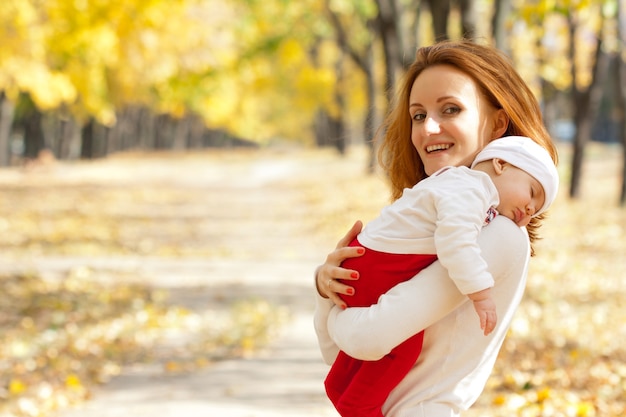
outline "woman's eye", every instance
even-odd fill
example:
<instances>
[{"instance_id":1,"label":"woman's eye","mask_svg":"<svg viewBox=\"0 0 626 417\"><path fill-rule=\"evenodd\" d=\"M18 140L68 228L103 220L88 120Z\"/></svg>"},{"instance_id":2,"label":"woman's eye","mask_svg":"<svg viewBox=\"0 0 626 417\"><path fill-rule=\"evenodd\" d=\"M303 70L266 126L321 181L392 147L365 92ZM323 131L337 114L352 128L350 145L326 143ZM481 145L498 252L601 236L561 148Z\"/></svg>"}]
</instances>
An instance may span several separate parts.
<instances>
[{"instance_id":1,"label":"woman's eye","mask_svg":"<svg viewBox=\"0 0 626 417\"><path fill-rule=\"evenodd\" d=\"M446 108L445 108L443 113L448 115L455 114L459 113L461 110L459 107L455 106L450 106Z\"/></svg>"},{"instance_id":2,"label":"woman's eye","mask_svg":"<svg viewBox=\"0 0 626 417\"><path fill-rule=\"evenodd\" d=\"M413 119L416 121L422 121L424 120L426 116L425 113L416 113L413 115Z\"/></svg>"}]
</instances>

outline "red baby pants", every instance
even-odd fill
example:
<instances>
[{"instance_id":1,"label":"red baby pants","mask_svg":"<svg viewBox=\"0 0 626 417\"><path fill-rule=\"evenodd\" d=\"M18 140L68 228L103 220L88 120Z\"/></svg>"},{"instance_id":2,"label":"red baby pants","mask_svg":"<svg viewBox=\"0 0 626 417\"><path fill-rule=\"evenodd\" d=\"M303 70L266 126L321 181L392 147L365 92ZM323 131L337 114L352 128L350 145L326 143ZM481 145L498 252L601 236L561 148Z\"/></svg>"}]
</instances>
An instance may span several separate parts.
<instances>
[{"instance_id":1,"label":"red baby pants","mask_svg":"<svg viewBox=\"0 0 626 417\"><path fill-rule=\"evenodd\" d=\"M423 332L420 332L399 345L383 358L376 361L366 361L355 359L340 351L325 380L325 387L328 396L342 417L384 417L381 408L390 393L411 369L417 360L421 351L423 340ZM366 249L365 255L343 261L342 267L359 271L359 280L344 282L356 288L354 295L342 297L349 307L366 307L376 303L380 296L399 283L408 280L437 259L436 255L410 254L392 254ZM351 242L349 246L361 246L356 239ZM373 338L378 337L374 333Z\"/></svg>"}]
</instances>

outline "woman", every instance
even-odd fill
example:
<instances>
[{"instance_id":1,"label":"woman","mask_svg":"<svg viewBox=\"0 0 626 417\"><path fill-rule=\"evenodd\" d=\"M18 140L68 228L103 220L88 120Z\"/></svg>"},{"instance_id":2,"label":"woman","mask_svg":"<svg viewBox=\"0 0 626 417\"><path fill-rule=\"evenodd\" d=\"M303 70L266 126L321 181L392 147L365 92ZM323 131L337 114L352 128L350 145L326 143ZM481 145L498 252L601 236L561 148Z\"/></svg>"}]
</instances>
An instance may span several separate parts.
<instances>
[{"instance_id":1,"label":"woman","mask_svg":"<svg viewBox=\"0 0 626 417\"><path fill-rule=\"evenodd\" d=\"M531 247L543 216L536 216L524 231L503 216L498 216L482 231L479 239L483 255L495 280L493 296L500 319L493 333L486 337L475 325L472 304L458 291L444 268L437 261L408 281L395 286L373 306L347 309L340 297L354 295L354 288L337 280L358 279L358 272L339 267L344 260L362 255L364 248L346 246L361 230L362 224L357 222L316 272L317 302L315 325L322 354L327 363L332 364L340 349L353 357L364 360L378 360L399 344L420 331L425 330L422 354L414 367L389 396L383 407L385 417L433 417L456 416L473 404L484 387L524 290ZM547 149L556 163L556 150L543 124L539 105L529 88L502 54L492 47L461 41L441 43L418 50L415 61L408 70L393 107L385 122L385 136L380 148L379 158L390 179L393 200L398 199L404 190L445 166L468 166L480 150L489 142L504 136L528 136Z\"/></svg>"}]
</instances>

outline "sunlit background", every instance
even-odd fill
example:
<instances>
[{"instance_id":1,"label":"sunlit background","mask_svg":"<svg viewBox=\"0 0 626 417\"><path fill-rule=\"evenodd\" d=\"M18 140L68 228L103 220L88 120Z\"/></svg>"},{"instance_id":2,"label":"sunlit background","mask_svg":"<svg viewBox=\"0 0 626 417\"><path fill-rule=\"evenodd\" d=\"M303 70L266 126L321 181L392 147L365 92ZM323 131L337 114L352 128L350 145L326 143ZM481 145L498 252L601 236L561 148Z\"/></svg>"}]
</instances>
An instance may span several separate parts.
<instances>
[{"instance_id":1,"label":"sunlit background","mask_svg":"<svg viewBox=\"0 0 626 417\"><path fill-rule=\"evenodd\" d=\"M372 158L374 132L386 111L393 88L418 47L445 38L473 37L477 42L494 44L508 55L541 102L546 124L560 147L562 188L543 231L537 257L532 260L527 292L484 394L468 416L617 417L626 414L626 244L624 115L626 22L622 0L431 0L3 0L0 9L0 293L0 417L45 417L89 400L95 389L140 363L170 376L206 370L225 359L252 357L299 315L311 316L311 273L356 219L370 220L388 200L388 189ZM329 410L321 385L311 396Z\"/></svg>"}]
</instances>

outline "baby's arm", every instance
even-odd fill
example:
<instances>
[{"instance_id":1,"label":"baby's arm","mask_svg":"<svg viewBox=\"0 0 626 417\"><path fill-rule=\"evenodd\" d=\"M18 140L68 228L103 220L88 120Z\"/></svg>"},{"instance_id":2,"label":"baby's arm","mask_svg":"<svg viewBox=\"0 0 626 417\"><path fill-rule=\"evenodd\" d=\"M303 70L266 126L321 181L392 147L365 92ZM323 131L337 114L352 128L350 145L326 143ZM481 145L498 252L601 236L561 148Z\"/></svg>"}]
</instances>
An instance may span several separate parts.
<instances>
[{"instance_id":1,"label":"baby's arm","mask_svg":"<svg viewBox=\"0 0 626 417\"><path fill-rule=\"evenodd\" d=\"M448 270L449 274L461 292L465 294L473 301L473 305L480 319L480 326L486 336L490 334L495 327L497 320L495 304L491 296L491 288L494 284L494 280L488 269L488 265L484 258L478 242L478 236L482 229L487 211L494 201L493 189L482 183L468 181L467 185L464 189L460 183L456 185L460 191L455 195L451 193L441 195L436 201L437 213L437 225L434 235L437 252L440 261Z\"/></svg>"},{"instance_id":2,"label":"baby's arm","mask_svg":"<svg viewBox=\"0 0 626 417\"><path fill-rule=\"evenodd\" d=\"M496 306L491 295L491 288L487 288L487 289L468 294L468 296L473 302L474 308L480 319L480 326L483 331L485 336L491 333L495 327L497 322Z\"/></svg>"}]
</instances>

